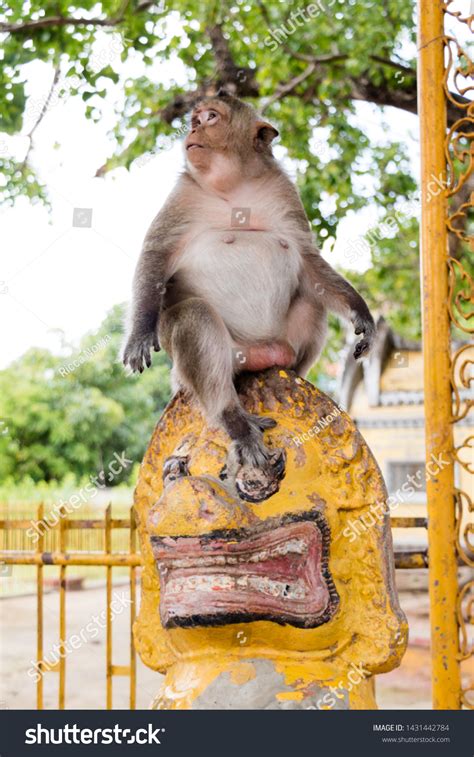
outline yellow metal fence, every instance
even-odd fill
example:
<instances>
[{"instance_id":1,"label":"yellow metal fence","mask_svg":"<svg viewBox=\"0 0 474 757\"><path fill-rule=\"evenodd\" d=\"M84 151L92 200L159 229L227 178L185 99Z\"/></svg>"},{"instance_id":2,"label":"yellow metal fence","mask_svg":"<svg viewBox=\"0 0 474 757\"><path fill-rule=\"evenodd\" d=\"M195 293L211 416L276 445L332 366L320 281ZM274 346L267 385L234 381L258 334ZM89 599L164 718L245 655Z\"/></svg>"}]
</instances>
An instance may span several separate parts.
<instances>
[{"instance_id":1,"label":"yellow metal fence","mask_svg":"<svg viewBox=\"0 0 474 757\"><path fill-rule=\"evenodd\" d=\"M474 708L474 681L463 689L461 671L462 663L473 656L474 594L474 524L472 435L455 448L453 425L464 419L472 409L474 402L468 393L473 386L474 285L472 277L474 241L472 226L474 203L473 169L474 165L474 67L472 56L474 5L450 0L418 0L419 56L418 97L420 120L422 208L422 281L426 454L427 461L437 454L453 462L426 482L429 521L430 589L433 707L439 709L458 709L462 706ZM470 477L470 491L456 489L455 465L461 466ZM470 578L458 585L458 564L471 568ZM462 345L454 347L453 333Z\"/></svg>"},{"instance_id":2,"label":"yellow metal fence","mask_svg":"<svg viewBox=\"0 0 474 757\"><path fill-rule=\"evenodd\" d=\"M69 518L67 511L63 508L58 511L57 524L52 528L40 527L46 523L44 507L41 503L37 508L36 519L20 518L5 518L0 521L0 529L3 539L0 562L4 566L33 566L36 573L37 627L36 667L39 673L36 685L37 709L43 709L43 676L47 673L57 673L59 677L58 686L58 709L64 709L66 701L66 612L68 585L68 567L95 567L105 569L106 645L106 709L113 709L113 676L128 676L130 681L129 696L130 709L134 709L136 704L136 655L133 643L132 629L136 611L137 568L141 565L141 557L137 550L137 536L133 507L128 518L113 518L111 504L105 509L104 518ZM112 624L113 620L112 609L113 568L127 568L129 575L130 609L130 648L128 665L113 665ZM44 617L43 607L44 591L44 566L59 566L59 660L53 665L43 659ZM69 541L80 543L78 535L92 532L98 536L94 551L72 550ZM40 524L35 549L14 549L17 542L24 543L24 538L34 523ZM112 547L114 534L121 532L123 551L113 551ZM46 540L53 549L45 550Z\"/></svg>"}]
</instances>

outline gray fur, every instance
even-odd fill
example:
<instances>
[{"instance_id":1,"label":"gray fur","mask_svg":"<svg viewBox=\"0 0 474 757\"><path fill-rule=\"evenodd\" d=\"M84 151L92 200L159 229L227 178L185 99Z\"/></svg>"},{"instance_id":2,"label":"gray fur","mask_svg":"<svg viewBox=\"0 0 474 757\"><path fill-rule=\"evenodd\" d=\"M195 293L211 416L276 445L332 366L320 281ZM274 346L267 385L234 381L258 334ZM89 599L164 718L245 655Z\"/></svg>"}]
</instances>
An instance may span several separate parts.
<instances>
[{"instance_id":1,"label":"gray fur","mask_svg":"<svg viewBox=\"0 0 474 757\"><path fill-rule=\"evenodd\" d=\"M319 355L326 337L326 310L332 310L353 323L356 333L364 333L355 350L356 358L369 350L376 328L366 304L350 284L332 269L315 248L309 224L296 188L274 159L270 147L277 130L262 120L249 105L227 96L202 100L193 112L192 127L186 140L187 168L147 233L134 278L132 309L122 361L138 372L151 364L151 349L159 350L161 343L173 360L175 380L196 396L209 420L222 424L234 442L239 463L264 466L270 465L271 453L263 442L261 424L241 408L233 381L235 370L233 351L260 344L284 341L295 350L294 368L303 376ZM234 208L248 208L250 213L244 228L231 226Z\"/></svg>"}]
</instances>

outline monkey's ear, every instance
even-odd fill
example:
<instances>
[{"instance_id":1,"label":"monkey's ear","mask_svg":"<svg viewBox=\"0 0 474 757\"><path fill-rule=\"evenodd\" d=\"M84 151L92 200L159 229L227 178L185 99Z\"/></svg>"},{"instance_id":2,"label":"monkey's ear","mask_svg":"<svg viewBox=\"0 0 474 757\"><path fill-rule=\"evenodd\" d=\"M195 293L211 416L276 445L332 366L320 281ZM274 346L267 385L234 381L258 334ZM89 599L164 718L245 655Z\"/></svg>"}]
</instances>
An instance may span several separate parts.
<instances>
[{"instance_id":1,"label":"monkey's ear","mask_svg":"<svg viewBox=\"0 0 474 757\"><path fill-rule=\"evenodd\" d=\"M268 147L271 143L279 134L278 130L269 123L264 121L257 121L254 126L254 145L257 151L261 151Z\"/></svg>"}]
</instances>

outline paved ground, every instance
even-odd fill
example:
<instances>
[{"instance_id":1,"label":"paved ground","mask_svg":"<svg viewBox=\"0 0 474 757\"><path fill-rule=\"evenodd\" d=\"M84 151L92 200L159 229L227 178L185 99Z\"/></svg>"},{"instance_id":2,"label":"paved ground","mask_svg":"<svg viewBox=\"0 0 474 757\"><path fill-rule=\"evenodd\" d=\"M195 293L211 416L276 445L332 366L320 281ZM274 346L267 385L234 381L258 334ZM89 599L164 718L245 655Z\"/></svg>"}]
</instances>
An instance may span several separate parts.
<instances>
[{"instance_id":1,"label":"paved ground","mask_svg":"<svg viewBox=\"0 0 474 757\"><path fill-rule=\"evenodd\" d=\"M91 620L92 626L82 634L88 640L66 657L66 708L100 709L105 707L106 690L105 683L106 639L102 613L105 606L105 587L67 593L67 638L79 633ZM36 686L30 672L36 653L36 599L34 595L5 599L0 602L1 677L0 686L0 701L3 708L16 709L23 708L27 709L36 708ZM59 627L59 593L55 591L44 595L44 623L45 629L44 656L52 661L53 645L58 641ZM113 624L113 665L127 665L129 661L129 613L126 605L122 612L116 615ZM145 709L160 687L161 676L145 667L137 656L137 707ZM58 673L50 672L44 676L44 705L46 709L58 707ZM128 708L129 686L127 677L115 677L113 683L113 708ZM119 598L123 595L128 598L128 586L123 584L115 587L114 592ZM95 614L97 621L92 620Z\"/></svg>"},{"instance_id":2,"label":"paved ground","mask_svg":"<svg viewBox=\"0 0 474 757\"><path fill-rule=\"evenodd\" d=\"M36 644L36 598L31 595L4 599L0 603L1 619L0 623L1 657L0 708L35 708L35 684L28 672L34 660ZM425 591L402 591L399 598L410 622L410 646L399 669L377 677L377 700L381 709L430 708L430 663L428 617L428 598ZM71 653L67 660L66 708L103 708L105 704L105 630L98 627L102 620L93 624L98 631L96 639L91 627L85 643ZM79 633L94 616L98 617L105 607L105 587L67 593L67 638ZM129 617L127 608L115 618L113 628L113 664L128 665L129 635ZM45 636L45 656L51 653L52 645L57 642L59 619L59 594L54 591L45 595L44 602ZM161 676L149 670L137 659L137 706L145 709L159 688ZM57 708L58 673L50 672L45 675L45 708ZM114 708L128 708L128 677L114 678ZM128 596L127 584L114 587L117 596Z\"/></svg>"}]
</instances>

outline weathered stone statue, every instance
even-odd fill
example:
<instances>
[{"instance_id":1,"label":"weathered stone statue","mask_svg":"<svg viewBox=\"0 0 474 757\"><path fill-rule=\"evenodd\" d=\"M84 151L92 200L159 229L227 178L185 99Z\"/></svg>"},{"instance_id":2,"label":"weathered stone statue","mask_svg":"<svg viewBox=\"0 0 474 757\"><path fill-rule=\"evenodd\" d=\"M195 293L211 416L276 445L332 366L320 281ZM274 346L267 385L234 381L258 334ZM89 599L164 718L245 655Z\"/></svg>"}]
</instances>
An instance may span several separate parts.
<instances>
[{"instance_id":1,"label":"weathered stone statue","mask_svg":"<svg viewBox=\"0 0 474 757\"><path fill-rule=\"evenodd\" d=\"M144 562L141 605L134 631L137 649L145 664L167 675L152 708L233 709L356 709L376 707L372 675L390 670L399 664L406 644L407 626L395 592L391 535L384 482L373 456L349 417L328 397L290 371L272 369L261 374L242 375L237 389L248 412L272 416L278 425L265 433L268 445L285 450L285 470L277 483L266 487L248 471L238 472L244 487L234 488L225 474L229 440L222 431L207 427L199 411L189 405L184 395L179 393L171 402L157 426L142 465L135 500ZM356 533L347 524L367 513L369 526Z\"/></svg>"}]
</instances>

